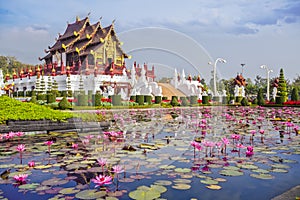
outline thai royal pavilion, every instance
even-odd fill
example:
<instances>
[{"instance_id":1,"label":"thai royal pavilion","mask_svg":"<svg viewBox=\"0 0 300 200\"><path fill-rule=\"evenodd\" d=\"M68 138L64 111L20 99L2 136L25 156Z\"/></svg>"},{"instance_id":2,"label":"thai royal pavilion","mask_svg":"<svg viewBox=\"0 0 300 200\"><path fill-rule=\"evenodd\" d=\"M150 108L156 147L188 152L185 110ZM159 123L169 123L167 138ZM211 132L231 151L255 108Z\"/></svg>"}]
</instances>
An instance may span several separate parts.
<instances>
[{"instance_id":1,"label":"thai royal pavilion","mask_svg":"<svg viewBox=\"0 0 300 200\"><path fill-rule=\"evenodd\" d=\"M131 69L128 69L124 60L131 57L121 49L122 43L117 37L114 26L114 22L110 25L106 27L102 27L100 21L93 24L90 21L89 16L81 20L77 16L74 23L68 23L67 27L63 34L60 34L53 45L48 47L45 51L46 55L38 60L43 61L45 65L24 69L18 72L15 71L12 75L8 74L3 77L7 84L13 85L14 91L21 91L25 93L34 90L45 93L56 83L59 91L75 91L84 90L86 93L91 90L94 95L97 91L108 95L115 94L120 94L124 100L131 95L141 94L157 96L161 94L161 89L154 81L155 78L153 65L150 70L145 63L141 67L135 62Z\"/></svg>"}]
</instances>

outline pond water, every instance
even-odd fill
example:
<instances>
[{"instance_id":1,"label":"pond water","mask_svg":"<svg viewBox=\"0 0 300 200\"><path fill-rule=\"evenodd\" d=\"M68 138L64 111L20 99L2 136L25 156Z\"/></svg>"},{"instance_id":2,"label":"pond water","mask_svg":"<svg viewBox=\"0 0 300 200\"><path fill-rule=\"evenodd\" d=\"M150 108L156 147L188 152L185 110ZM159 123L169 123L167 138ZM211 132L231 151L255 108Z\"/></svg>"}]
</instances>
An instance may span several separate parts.
<instances>
[{"instance_id":1,"label":"pond water","mask_svg":"<svg viewBox=\"0 0 300 200\"><path fill-rule=\"evenodd\" d=\"M270 199L300 184L300 136L298 135L300 110L296 108L267 108L255 107L251 108L239 107L199 107L191 108L104 111L91 113L95 115L106 115L100 119L110 121L110 127L104 130L99 125L99 130L95 131L75 132L57 132L33 134L24 134L20 133L2 134L0 138L0 199L109 199L259 199ZM112 179L105 184L95 182L95 178L104 175ZM24 180L19 179L23 176Z\"/></svg>"}]
</instances>

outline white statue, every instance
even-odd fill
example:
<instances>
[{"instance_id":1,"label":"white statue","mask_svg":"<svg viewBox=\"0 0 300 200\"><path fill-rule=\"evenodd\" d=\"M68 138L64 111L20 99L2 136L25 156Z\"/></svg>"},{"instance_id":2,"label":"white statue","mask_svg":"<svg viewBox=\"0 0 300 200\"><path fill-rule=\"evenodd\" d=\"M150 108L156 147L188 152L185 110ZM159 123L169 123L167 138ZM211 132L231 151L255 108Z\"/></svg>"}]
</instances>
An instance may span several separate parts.
<instances>
[{"instance_id":1,"label":"white statue","mask_svg":"<svg viewBox=\"0 0 300 200\"><path fill-rule=\"evenodd\" d=\"M1 97L3 93L4 95L4 91L2 89L4 86L4 82L2 69L0 69L0 95Z\"/></svg>"},{"instance_id":2,"label":"white statue","mask_svg":"<svg viewBox=\"0 0 300 200\"><path fill-rule=\"evenodd\" d=\"M273 87L272 96L274 100L276 99L277 91L277 87Z\"/></svg>"}]
</instances>

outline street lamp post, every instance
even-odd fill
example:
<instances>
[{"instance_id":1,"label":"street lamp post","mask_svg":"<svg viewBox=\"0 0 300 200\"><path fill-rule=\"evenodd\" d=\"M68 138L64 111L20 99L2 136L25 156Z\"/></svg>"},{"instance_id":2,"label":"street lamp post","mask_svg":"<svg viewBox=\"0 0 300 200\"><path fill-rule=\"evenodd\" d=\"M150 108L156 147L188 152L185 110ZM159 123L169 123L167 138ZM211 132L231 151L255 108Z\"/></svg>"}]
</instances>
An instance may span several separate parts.
<instances>
[{"instance_id":1,"label":"street lamp post","mask_svg":"<svg viewBox=\"0 0 300 200\"><path fill-rule=\"evenodd\" d=\"M270 90L269 76L270 72L273 72L273 70L269 69L267 65L262 65L259 67L266 70L267 78L267 101L271 100L269 98L269 88Z\"/></svg>"},{"instance_id":2,"label":"street lamp post","mask_svg":"<svg viewBox=\"0 0 300 200\"><path fill-rule=\"evenodd\" d=\"M217 91L216 80L216 68L217 62L226 63L226 60L222 58L217 58L215 61L215 62L213 66L214 67L213 70L213 76L214 88L213 92L215 97L217 95ZM212 63L210 62L207 64L212 65Z\"/></svg>"}]
</instances>

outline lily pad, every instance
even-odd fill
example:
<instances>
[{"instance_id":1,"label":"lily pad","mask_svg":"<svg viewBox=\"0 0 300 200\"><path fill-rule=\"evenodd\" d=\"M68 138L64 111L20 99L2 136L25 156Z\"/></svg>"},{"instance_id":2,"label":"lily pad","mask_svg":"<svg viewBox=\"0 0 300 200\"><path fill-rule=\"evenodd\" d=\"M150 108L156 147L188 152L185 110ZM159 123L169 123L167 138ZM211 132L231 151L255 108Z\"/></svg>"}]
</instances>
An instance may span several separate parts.
<instances>
[{"instance_id":1,"label":"lily pad","mask_svg":"<svg viewBox=\"0 0 300 200\"><path fill-rule=\"evenodd\" d=\"M191 172L191 169L189 168L177 168L173 171L180 173L187 173Z\"/></svg>"},{"instance_id":2,"label":"lily pad","mask_svg":"<svg viewBox=\"0 0 300 200\"><path fill-rule=\"evenodd\" d=\"M177 183L171 187L178 190L187 190L191 188L191 185L186 184L182 183Z\"/></svg>"},{"instance_id":3,"label":"lily pad","mask_svg":"<svg viewBox=\"0 0 300 200\"><path fill-rule=\"evenodd\" d=\"M61 190L60 189L59 193L64 194L71 194L78 193L80 190L73 188L65 188Z\"/></svg>"},{"instance_id":4,"label":"lily pad","mask_svg":"<svg viewBox=\"0 0 300 200\"><path fill-rule=\"evenodd\" d=\"M270 165L274 168L286 169L291 168L287 165L281 164L272 164L274 165Z\"/></svg>"},{"instance_id":5,"label":"lily pad","mask_svg":"<svg viewBox=\"0 0 300 200\"><path fill-rule=\"evenodd\" d=\"M242 176L244 173L240 171L236 170L228 170L224 169L226 170L222 170L218 173L225 176Z\"/></svg>"},{"instance_id":6,"label":"lily pad","mask_svg":"<svg viewBox=\"0 0 300 200\"><path fill-rule=\"evenodd\" d=\"M36 188L41 184L38 183L33 183L29 184L24 184L19 186L19 189L32 190Z\"/></svg>"},{"instance_id":7,"label":"lily pad","mask_svg":"<svg viewBox=\"0 0 300 200\"><path fill-rule=\"evenodd\" d=\"M44 185L52 186L63 185L69 182L69 180L67 180L59 178L54 177L54 178L49 179L42 182L41 184Z\"/></svg>"},{"instance_id":8,"label":"lily pad","mask_svg":"<svg viewBox=\"0 0 300 200\"><path fill-rule=\"evenodd\" d=\"M201 183L209 185L213 185L218 184L218 181L211 179L206 179L204 180L200 180Z\"/></svg>"},{"instance_id":9,"label":"lily pad","mask_svg":"<svg viewBox=\"0 0 300 200\"><path fill-rule=\"evenodd\" d=\"M206 186L208 189L215 190L220 190L222 187L218 185L208 185Z\"/></svg>"},{"instance_id":10,"label":"lily pad","mask_svg":"<svg viewBox=\"0 0 300 200\"><path fill-rule=\"evenodd\" d=\"M81 199L87 200L100 198L105 196L106 195L106 191L99 191L95 189L90 189L88 190L84 190L80 192L75 195L76 198Z\"/></svg>"},{"instance_id":11,"label":"lily pad","mask_svg":"<svg viewBox=\"0 0 300 200\"><path fill-rule=\"evenodd\" d=\"M152 187L152 188L145 186L140 186L142 187L138 187L138 189L129 193L129 197L133 199L142 200L151 200L159 198L161 195L161 193Z\"/></svg>"},{"instance_id":12,"label":"lily pad","mask_svg":"<svg viewBox=\"0 0 300 200\"><path fill-rule=\"evenodd\" d=\"M269 174L263 173L260 174L250 174L250 176L255 178L262 179L272 179L275 177Z\"/></svg>"},{"instance_id":13,"label":"lily pad","mask_svg":"<svg viewBox=\"0 0 300 200\"><path fill-rule=\"evenodd\" d=\"M172 182L167 180L158 180L153 184L157 185L161 185L168 186L172 184Z\"/></svg>"}]
</instances>

